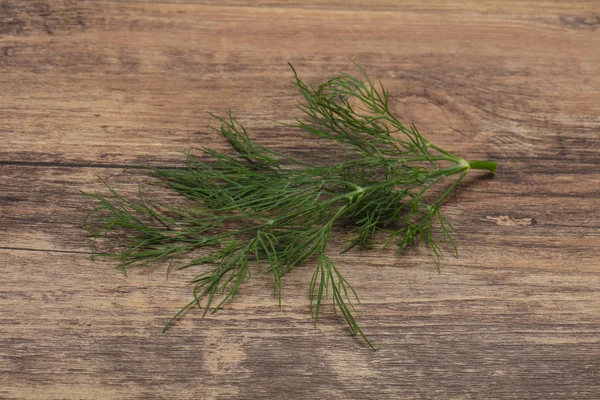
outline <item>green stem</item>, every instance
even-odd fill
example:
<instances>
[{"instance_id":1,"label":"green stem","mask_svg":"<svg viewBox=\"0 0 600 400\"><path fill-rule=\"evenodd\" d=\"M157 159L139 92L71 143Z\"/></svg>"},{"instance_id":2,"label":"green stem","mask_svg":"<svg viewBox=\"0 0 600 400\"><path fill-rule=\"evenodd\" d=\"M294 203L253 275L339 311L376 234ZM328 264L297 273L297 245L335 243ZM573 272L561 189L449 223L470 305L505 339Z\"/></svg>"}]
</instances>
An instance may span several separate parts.
<instances>
[{"instance_id":1,"label":"green stem","mask_svg":"<svg viewBox=\"0 0 600 400\"><path fill-rule=\"evenodd\" d=\"M469 160L467 160L470 169L473 169L486 170L492 173L495 173L497 168L497 163L493 161L470 160Z\"/></svg>"}]
</instances>

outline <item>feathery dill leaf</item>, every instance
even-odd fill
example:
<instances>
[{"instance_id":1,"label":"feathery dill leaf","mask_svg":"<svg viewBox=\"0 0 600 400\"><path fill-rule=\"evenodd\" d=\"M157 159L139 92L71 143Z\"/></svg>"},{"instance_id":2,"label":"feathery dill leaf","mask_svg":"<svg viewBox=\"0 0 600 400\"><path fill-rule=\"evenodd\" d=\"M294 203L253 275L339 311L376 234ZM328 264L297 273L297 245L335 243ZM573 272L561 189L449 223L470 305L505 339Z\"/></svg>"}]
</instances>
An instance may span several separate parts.
<instances>
[{"instance_id":1,"label":"feathery dill leaf","mask_svg":"<svg viewBox=\"0 0 600 400\"><path fill-rule=\"evenodd\" d=\"M385 245L394 244L401 250L417 241L425 242L433 251L439 263L443 255L433 231L435 224L441 228L441 239L456 249L452 236L455 230L440 210L440 205L472 168L495 172L496 164L490 161L468 161L447 152L425 139L414 125L404 125L390 112L387 92L381 84L374 84L363 71L360 78L343 73L316 87L306 85L292 68L295 84L304 99L298 104L304 115L294 125L302 131L335 142L346 150L346 159L324 165L313 165L267 148L250 139L244 127L229 113L224 116L212 115L220 125L216 130L229 141L235 152L230 154L205 148L193 149L186 154L187 169L149 169L152 174L173 190L189 200L183 207L148 200L140 193L136 202L126 199L103 181L110 192L109 196L85 193L100 203L86 217L84 226L95 238L104 236L111 230L121 230L127 234L120 253L103 255L116 257L124 270L132 264L144 266L152 262L170 260L168 271L185 269L206 264L211 266L191 280L193 298L166 324L165 331L190 307L204 308L204 314L217 311L227 302L233 301L241 285L249 279L255 266L261 266L273 276L274 290L281 304L281 281L283 276L295 267L307 263L317 266L309 285L310 308L316 325L324 301L329 298L341 313L353 333L360 335L373 350L373 345L357 323L355 305L359 303L356 292L327 255L327 246L335 225L351 226L351 238L344 252L354 247L368 248L379 231L386 236ZM208 249L209 253L173 268L173 261L179 256L202 248ZM449 186L433 197L424 195L439 184Z\"/></svg>"}]
</instances>

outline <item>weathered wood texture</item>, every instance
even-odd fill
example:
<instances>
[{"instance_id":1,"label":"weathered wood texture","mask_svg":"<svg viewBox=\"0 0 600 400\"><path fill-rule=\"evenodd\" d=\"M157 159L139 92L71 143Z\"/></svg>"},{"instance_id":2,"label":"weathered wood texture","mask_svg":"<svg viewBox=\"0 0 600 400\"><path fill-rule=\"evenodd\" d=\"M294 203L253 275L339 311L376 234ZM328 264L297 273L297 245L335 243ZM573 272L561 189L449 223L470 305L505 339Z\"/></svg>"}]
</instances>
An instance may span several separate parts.
<instances>
[{"instance_id":1,"label":"weathered wood texture","mask_svg":"<svg viewBox=\"0 0 600 400\"><path fill-rule=\"evenodd\" d=\"M600 7L598 1L464 1L350 1L5 1L0 3L0 397L13 399L148 398L283 398L598 399L600 395ZM310 157L329 156L323 149L268 121L293 119L297 96L286 61L292 62L305 80L316 82L336 72L353 70L348 60L355 60L390 89L394 109L434 141L466 157L498 159L501 168L494 178L473 174L444 207L463 234L458 240L461 257L447 260L439 275L427 249L412 249L401 259L391 251L354 253L333 257L362 296L361 323L379 350L371 353L361 341L350 337L340 317L328 313L314 330L309 316L307 288L312 266L297 269L285 279L283 308L271 297L269 277L255 274L236 302L221 312L202 321L198 312L190 312L167 334L159 333L163 323L190 297L185 274L175 274L167 282L163 265L122 276L108 260L90 260L90 242L80 225L91 204L78 192L103 190L95 175L102 175L121 190L134 192L143 176L121 172L123 165L182 165L181 151L195 144L220 148L225 145L208 128L208 111L232 110L261 142ZM333 248L342 247L342 231Z\"/></svg>"}]
</instances>

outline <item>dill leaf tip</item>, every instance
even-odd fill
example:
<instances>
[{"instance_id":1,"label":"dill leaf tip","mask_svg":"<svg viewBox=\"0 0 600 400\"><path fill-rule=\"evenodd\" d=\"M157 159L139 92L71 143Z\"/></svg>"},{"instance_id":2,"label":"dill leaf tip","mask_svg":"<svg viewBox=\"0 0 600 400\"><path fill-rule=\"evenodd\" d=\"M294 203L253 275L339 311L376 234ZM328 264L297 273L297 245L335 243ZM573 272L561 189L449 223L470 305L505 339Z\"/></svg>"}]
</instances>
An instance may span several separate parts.
<instances>
[{"instance_id":1,"label":"dill leaf tip","mask_svg":"<svg viewBox=\"0 0 600 400\"><path fill-rule=\"evenodd\" d=\"M99 203L86 216L84 226L95 239L117 230L126 235L118 251L98 254L117 258L124 272L131 265L145 266L156 261L169 261L168 272L209 264L209 268L192 278L193 298L165 325L165 331L190 307L204 308L204 314L216 311L235 298L242 284L249 279L255 266L272 274L275 295L281 300L282 277L296 266L308 263L316 266L309 285L310 308L315 324L325 301L330 299L343 316L351 331L363 338L370 348L375 348L356 321L358 295L326 253L335 226L342 225L350 227L348 244L342 253L355 247L368 248L375 242L376 235L384 235L383 247L393 244L402 250L420 240L431 248L439 264L444 256L433 227L441 228L441 240L449 243L457 256L457 249L453 239L454 227L440 211L441 204L472 168L495 172L496 163L491 161L468 161L447 152L427 140L414 125L405 125L392 114L389 107L389 94L380 82L376 86L362 70L360 78L342 73L315 87L304 83L290 64L294 76L293 83L303 96L298 106L304 116L294 123L300 131L329 141L345 150L344 160L315 165L276 151L251 140L244 126L229 113L222 116L211 114L218 124L216 130L230 143L234 151L229 154L202 147L186 153L186 169L145 168L162 183L189 201L183 206L147 200L140 191L137 201L127 199L102 180L109 192L108 196L84 193ZM190 253L192 260L176 266L172 265L178 257Z\"/></svg>"}]
</instances>

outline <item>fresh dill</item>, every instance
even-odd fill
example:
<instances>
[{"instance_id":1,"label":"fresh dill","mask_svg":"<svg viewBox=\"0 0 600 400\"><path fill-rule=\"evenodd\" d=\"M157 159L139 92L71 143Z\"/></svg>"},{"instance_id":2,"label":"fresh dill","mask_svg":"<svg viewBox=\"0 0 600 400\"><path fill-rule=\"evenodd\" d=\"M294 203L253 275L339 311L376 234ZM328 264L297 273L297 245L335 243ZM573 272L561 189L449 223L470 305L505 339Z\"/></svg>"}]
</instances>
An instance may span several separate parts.
<instances>
[{"instance_id":1,"label":"fresh dill","mask_svg":"<svg viewBox=\"0 0 600 400\"><path fill-rule=\"evenodd\" d=\"M281 300L282 277L296 266L309 263L315 268L309 287L310 308L316 325L324 301L329 298L344 317L352 332L361 336L370 347L375 349L356 321L355 304L359 302L357 294L329 257L327 247L335 225L349 226L350 239L343 253L356 246L367 249L377 236L385 236L384 245L394 244L401 250L417 241L427 243L439 261L443 256L436 237L449 243L456 253L451 222L440 212L440 205L472 168L495 172L496 163L491 161L468 161L447 152L425 139L414 125L404 125L389 110L388 93L380 83L374 84L363 71L359 78L346 74L338 75L318 86L305 85L292 67L295 85L303 96L298 108L304 113L293 125L302 131L338 144L346 151L343 159L322 165L313 165L273 150L251 140L244 127L231 115L213 116L220 126L217 130L236 150L228 154L207 148L193 149L186 153L187 166L183 169L149 168L151 174L187 200L183 206L147 200L141 193L136 201L128 200L107 184L110 196L86 193L100 203L85 218L84 227L95 237L104 237L109 231L122 230L126 237L117 253L96 253L117 257L123 270L132 264L145 265L158 261L171 261L168 271L210 265L192 280L192 299L164 326L166 331L188 308L196 306L204 310L204 315L219 310L225 303L233 301L241 285L250 278L252 269L261 265L272 274L276 296ZM183 264L173 267L173 260L186 253L192 253L201 248L209 250ZM434 234L434 226L441 228L439 235Z\"/></svg>"}]
</instances>

